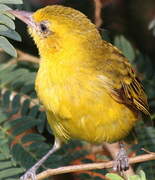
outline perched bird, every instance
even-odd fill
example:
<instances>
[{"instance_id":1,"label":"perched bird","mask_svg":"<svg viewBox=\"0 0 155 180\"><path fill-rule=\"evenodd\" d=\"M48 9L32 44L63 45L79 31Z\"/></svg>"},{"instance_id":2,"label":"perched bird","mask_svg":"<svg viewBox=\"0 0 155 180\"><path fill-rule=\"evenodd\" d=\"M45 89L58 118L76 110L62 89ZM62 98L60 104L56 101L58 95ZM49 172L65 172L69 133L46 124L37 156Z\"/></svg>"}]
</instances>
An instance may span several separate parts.
<instances>
[{"instance_id":1,"label":"perched bird","mask_svg":"<svg viewBox=\"0 0 155 180\"><path fill-rule=\"evenodd\" d=\"M35 172L40 165L47 159L49 155L56 151L61 145L61 143L66 142L71 139L77 139L86 141L91 143L100 144L104 142L112 142L119 141L128 134L142 113L149 115L147 100L143 87L127 59L124 56L118 49L109 43L103 40L94 24L82 13L71 8L58 5L53 5L40 9L33 13L22 11L9 11L28 25L28 30L38 48L40 56L40 67L36 77L35 86L38 97L45 108L48 121L54 133L56 140L52 149L21 178L25 180L29 177L35 180ZM128 161L124 158L118 166L121 169L126 169L128 165ZM122 152L119 152L117 162L119 161Z\"/></svg>"}]
</instances>

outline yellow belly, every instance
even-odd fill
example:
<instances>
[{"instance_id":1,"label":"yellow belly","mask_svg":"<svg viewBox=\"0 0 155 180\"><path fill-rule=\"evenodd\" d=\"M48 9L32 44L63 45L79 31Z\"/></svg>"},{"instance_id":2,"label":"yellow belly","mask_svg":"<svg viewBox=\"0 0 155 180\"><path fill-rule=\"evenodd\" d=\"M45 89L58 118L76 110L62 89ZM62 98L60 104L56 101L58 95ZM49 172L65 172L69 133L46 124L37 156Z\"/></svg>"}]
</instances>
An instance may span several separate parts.
<instances>
[{"instance_id":1,"label":"yellow belly","mask_svg":"<svg viewBox=\"0 0 155 180\"><path fill-rule=\"evenodd\" d=\"M89 102L84 109L84 107L82 107L83 111L81 113L81 107L73 110L77 112L74 114L72 114L72 118L65 118L60 115L53 115L53 112L47 111L47 113L48 121L56 136L58 136L61 140L65 141L70 139L78 139L87 141L92 143L113 142L121 139L129 133L135 123L138 119L138 115L134 113L128 108L124 105L115 103L114 101L113 104L110 98L109 104L104 104L103 102L103 106L99 104L94 104L90 105ZM65 111L64 109L64 113L65 115ZM63 111L60 112L63 113Z\"/></svg>"},{"instance_id":2,"label":"yellow belly","mask_svg":"<svg viewBox=\"0 0 155 180\"><path fill-rule=\"evenodd\" d=\"M53 130L55 135L59 137L62 141L66 141L70 139L70 138L84 140L92 143L113 142L118 140L124 137L132 128L135 123L138 119L138 114L133 111L126 106L115 101L108 93L104 88L98 86L95 79L91 75L89 80L87 79L88 84L84 82L82 83L74 82L74 80L70 80L67 86L67 81L63 85L50 84L48 80L42 79L48 76L42 74L38 74L36 82L36 89L38 96L45 107L49 124Z\"/></svg>"}]
</instances>

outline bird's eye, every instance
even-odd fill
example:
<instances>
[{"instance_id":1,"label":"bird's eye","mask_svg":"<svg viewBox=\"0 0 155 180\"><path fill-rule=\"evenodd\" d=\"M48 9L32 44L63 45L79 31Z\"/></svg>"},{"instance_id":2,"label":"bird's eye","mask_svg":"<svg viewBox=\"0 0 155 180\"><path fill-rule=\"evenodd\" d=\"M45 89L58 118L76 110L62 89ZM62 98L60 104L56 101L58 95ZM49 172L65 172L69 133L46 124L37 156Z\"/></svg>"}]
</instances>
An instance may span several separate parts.
<instances>
[{"instance_id":1,"label":"bird's eye","mask_svg":"<svg viewBox=\"0 0 155 180\"><path fill-rule=\"evenodd\" d=\"M42 22L42 23L39 24L39 28L42 34L43 33L45 34L48 33L49 31L47 24L46 24Z\"/></svg>"}]
</instances>

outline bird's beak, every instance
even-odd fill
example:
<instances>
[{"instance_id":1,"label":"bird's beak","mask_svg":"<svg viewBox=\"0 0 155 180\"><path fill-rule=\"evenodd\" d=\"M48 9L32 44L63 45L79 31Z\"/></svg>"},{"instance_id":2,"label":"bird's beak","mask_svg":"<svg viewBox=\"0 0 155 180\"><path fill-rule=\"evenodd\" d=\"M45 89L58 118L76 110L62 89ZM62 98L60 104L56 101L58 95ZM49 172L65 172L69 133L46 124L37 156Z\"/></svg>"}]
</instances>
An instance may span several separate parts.
<instances>
[{"instance_id":1,"label":"bird's beak","mask_svg":"<svg viewBox=\"0 0 155 180\"><path fill-rule=\"evenodd\" d=\"M35 24L33 20L32 14L34 13L30 12L16 10L8 10L9 14L10 13L22 21L28 25L28 26L33 27L35 26Z\"/></svg>"}]
</instances>

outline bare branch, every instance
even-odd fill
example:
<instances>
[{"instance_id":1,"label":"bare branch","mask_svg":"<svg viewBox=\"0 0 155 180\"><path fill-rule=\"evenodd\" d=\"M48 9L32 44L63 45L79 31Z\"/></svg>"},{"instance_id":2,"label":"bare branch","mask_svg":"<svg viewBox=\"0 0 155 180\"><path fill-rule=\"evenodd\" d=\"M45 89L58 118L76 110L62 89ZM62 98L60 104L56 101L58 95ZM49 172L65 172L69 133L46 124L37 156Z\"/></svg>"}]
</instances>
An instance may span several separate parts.
<instances>
[{"instance_id":1,"label":"bare branch","mask_svg":"<svg viewBox=\"0 0 155 180\"><path fill-rule=\"evenodd\" d=\"M20 50L16 50L18 55L17 61L29 61L27 62L37 63L38 65L39 61L39 58L38 58L34 56L24 52Z\"/></svg>"},{"instance_id":2,"label":"bare branch","mask_svg":"<svg viewBox=\"0 0 155 180\"><path fill-rule=\"evenodd\" d=\"M95 6L95 23L98 28L100 27L102 23L101 12L103 5L102 6L102 1L100 0L94 0Z\"/></svg>"},{"instance_id":3,"label":"bare branch","mask_svg":"<svg viewBox=\"0 0 155 180\"><path fill-rule=\"evenodd\" d=\"M74 172L81 171L97 169L105 169L112 168L113 162L114 161L107 161L109 162L97 163L91 163L79 165L75 165L67 166L62 167L53 169L49 169L38 174L37 176L37 180L41 180L45 178L47 178L51 176L61 174ZM129 159L129 164L133 164L147 161L151 160L155 160L155 153L151 153L149 154L142 155L134 157L133 157Z\"/></svg>"}]
</instances>

